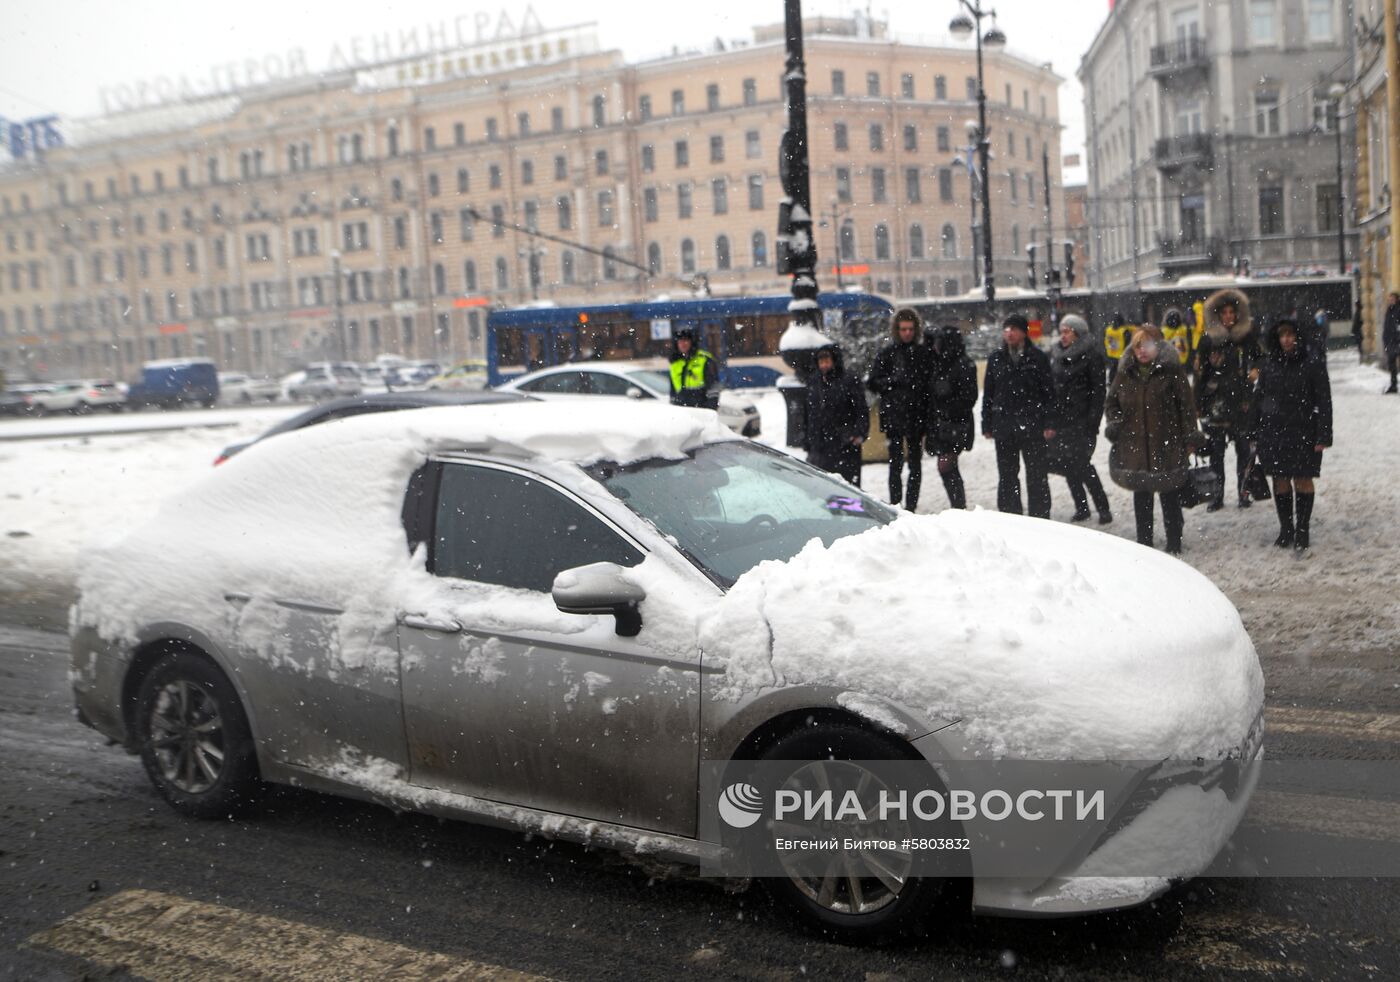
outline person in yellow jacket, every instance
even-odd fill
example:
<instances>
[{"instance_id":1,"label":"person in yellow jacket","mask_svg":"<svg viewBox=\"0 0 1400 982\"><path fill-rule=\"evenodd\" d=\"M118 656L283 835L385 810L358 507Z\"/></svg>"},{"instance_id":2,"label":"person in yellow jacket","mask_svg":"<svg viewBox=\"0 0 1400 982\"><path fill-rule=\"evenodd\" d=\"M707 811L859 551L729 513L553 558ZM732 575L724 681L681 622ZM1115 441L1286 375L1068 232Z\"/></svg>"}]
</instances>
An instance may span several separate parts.
<instances>
[{"instance_id":1,"label":"person in yellow jacket","mask_svg":"<svg viewBox=\"0 0 1400 982\"><path fill-rule=\"evenodd\" d=\"M718 405L718 367L713 355L697 346L694 332L689 329L683 329L675 334L670 364L671 398L672 404L691 407L716 409Z\"/></svg>"}]
</instances>

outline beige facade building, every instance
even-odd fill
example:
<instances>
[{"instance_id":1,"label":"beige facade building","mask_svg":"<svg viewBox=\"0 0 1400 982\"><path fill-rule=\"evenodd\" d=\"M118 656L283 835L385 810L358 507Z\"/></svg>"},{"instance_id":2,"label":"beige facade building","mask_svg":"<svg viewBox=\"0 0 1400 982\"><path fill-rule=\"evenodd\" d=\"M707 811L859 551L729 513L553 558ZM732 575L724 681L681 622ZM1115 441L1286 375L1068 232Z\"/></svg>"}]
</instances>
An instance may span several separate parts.
<instances>
[{"instance_id":1,"label":"beige facade building","mask_svg":"<svg viewBox=\"0 0 1400 982\"><path fill-rule=\"evenodd\" d=\"M1364 354L1377 355L1388 292L1400 289L1400 245L1394 225L1393 189L1400 164L1400 42L1396 38L1400 0L1355 0L1353 28L1357 43L1357 58L1348 101L1355 114L1357 192L1353 210L1360 235L1359 293L1363 319L1362 348Z\"/></svg>"},{"instance_id":2,"label":"beige facade building","mask_svg":"<svg viewBox=\"0 0 1400 982\"><path fill-rule=\"evenodd\" d=\"M276 373L321 357L367 360L381 352L447 359L482 355L486 310L538 301L569 304L685 294L702 273L714 295L786 292L788 283L774 272L778 145L785 123L782 38L759 29L752 44L632 65L571 35L536 37L486 73L472 72L471 55L291 82L187 106L174 126L134 117L98 121L109 133L0 170L0 367L12 378L134 374L146 359L205 355L229 369ZM822 288L834 289L832 252L839 249L845 282L895 298L963 293L975 287L970 189L959 146L975 110L975 62L971 49L904 44L848 20L813 22L807 38L809 126ZM997 280L1014 284L1025 274L1024 245L1045 237L1041 156L1049 152L1055 224L1063 222L1057 76L1047 67L993 52L985 70L993 151L992 196Z\"/></svg>"}]
</instances>

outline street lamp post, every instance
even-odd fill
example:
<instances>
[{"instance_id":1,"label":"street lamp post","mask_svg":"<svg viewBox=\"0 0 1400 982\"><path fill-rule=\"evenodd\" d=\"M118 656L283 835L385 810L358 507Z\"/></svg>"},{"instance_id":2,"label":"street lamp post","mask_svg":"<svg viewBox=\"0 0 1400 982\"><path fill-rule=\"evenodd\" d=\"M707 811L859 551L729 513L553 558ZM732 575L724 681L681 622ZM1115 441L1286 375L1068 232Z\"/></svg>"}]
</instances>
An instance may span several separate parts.
<instances>
[{"instance_id":1,"label":"street lamp post","mask_svg":"<svg viewBox=\"0 0 1400 982\"><path fill-rule=\"evenodd\" d=\"M968 145L958 148L961 155L953 164L963 166L967 173L969 181L970 218L969 233L969 253L971 260L973 277L972 282L974 287L981 285L978 250L976 246L978 241L978 187L980 178L972 160L973 153L978 149L977 145L978 123L972 119L965 122L965 128L970 141Z\"/></svg>"},{"instance_id":2,"label":"street lamp post","mask_svg":"<svg viewBox=\"0 0 1400 982\"><path fill-rule=\"evenodd\" d=\"M991 230L989 169L990 141L987 123L983 55L983 45L994 50L1004 47L1007 39L995 24L995 10L983 10L982 0L958 0L967 13L956 16L949 24L950 33L956 38L965 39L970 35L975 35L976 47L978 118L977 144L978 148L982 191L982 235L984 292L989 303L995 299ZM986 17L992 17L992 27L983 33L980 22Z\"/></svg>"},{"instance_id":3,"label":"street lamp post","mask_svg":"<svg viewBox=\"0 0 1400 982\"><path fill-rule=\"evenodd\" d=\"M1346 92L1346 86L1340 83L1335 83L1327 90L1333 116L1336 152L1337 214L1337 242L1339 275L1346 275L1345 232L1345 203L1343 166L1342 119L1341 104Z\"/></svg>"},{"instance_id":4,"label":"street lamp post","mask_svg":"<svg viewBox=\"0 0 1400 982\"><path fill-rule=\"evenodd\" d=\"M834 270L836 278L838 292L844 292L844 283L842 271L842 258L840 248L840 225L842 217L849 214L849 210L840 210L838 198L832 197L830 211L821 213L821 226L826 227L829 221L833 236L833 244Z\"/></svg>"},{"instance_id":5,"label":"street lamp post","mask_svg":"<svg viewBox=\"0 0 1400 982\"><path fill-rule=\"evenodd\" d=\"M343 360L342 352L343 338L343 309L341 271L341 253L337 250L331 250L332 266L333 292L333 337L331 343L328 347L332 356L336 360Z\"/></svg>"}]
</instances>

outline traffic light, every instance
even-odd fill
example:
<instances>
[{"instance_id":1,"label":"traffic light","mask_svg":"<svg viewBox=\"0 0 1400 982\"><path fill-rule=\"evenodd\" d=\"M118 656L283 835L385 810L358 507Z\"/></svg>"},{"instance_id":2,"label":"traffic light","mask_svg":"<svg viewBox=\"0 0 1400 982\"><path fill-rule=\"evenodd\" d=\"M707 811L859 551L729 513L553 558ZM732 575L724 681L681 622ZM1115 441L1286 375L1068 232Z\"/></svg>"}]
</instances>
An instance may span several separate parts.
<instances>
[{"instance_id":1,"label":"traffic light","mask_svg":"<svg viewBox=\"0 0 1400 982\"><path fill-rule=\"evenodd\" d=\"M1037 264L1036 259L1037 245L1033 243L1027 246L1028 260L1028 285L1030 289L1034 290L1038 289Z\"/></svg>"},{"instance_id":2,"label":"traffic light","mask_svg":"<svg viewBox=\"0 0 1400 982\"><path fill-rule=\"evenodd\" d=\"M1066 286L1072 289L1074 287L1075 275L1074 254L1075 244L1071 241L1066 241L1063 243L1064 255L1064 260L1065 280Z\"/></svg>"}]
</instances>

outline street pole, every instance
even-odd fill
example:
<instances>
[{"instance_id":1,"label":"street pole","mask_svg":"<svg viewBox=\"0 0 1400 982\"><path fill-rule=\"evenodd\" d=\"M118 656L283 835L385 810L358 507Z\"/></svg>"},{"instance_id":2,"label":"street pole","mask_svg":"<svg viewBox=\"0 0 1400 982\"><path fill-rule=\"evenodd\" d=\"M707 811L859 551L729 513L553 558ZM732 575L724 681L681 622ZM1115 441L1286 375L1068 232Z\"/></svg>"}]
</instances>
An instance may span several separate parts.
<instances>
[{"instance_id":1,"label":"street pole","mask_svg":"<svg viewBox=\"0 0 1400 982\"><path fill-rule=\"evenodd\" d=\"M1048 287L1047 294L1050 301L1051 322L1052 330L1058 329L1061 288L1059 271L1055 268L1055 261L1053 239L1053 215L1051 201L1050 178L1048 148L1048 144L1043 147L1042 161L1046 226L1046 275Z\"/></svg>"},{"instance_id":2,"label":"street pole","mask_svg":"<svg viewBox=\"0 0 1400 982\"><path fill-rule=\"evenodd\" d=\"M995 26L995 11L983 9L980 0L958 0L969 16L959 14L950 24L950 33L955 37L966 38L968 34L974 34L976 39L978 121L977 144L979 155L982 196L982 222L983 284L986 299L990 305L995 300L990 204L989 160L990 156L990 137L987 121L983 47L1000 48L1006 44L1006 36ZM980 23L987 17L993 18L993 26L983 34Z\"/></svg>"},{"instance_id":3,"label":"street pole","mask_svg":"<svg viewBox=\"0 0 1400 982\"><path fill-rule=\"evenodd\" d=\"M341 263L341 257L338 249L331 252L333 280L333 334L332 343L329 347L335 360L343 360L341 354L343 342Z\"/></svg>"},{"instance_id":4,"label":"street pole","mask_svg":"<svg viewBox=\"0 0 1400 982\"><path fill-rule=\"evenodd\" d=\"M1334 126L1336 153L1336 175L1338 202L1337 230L1338 264L1339 275L1346 276L1345 231L1346 196L1344 192L1344 183L1342 149L1342 119L1340 94L1333 101L1335 120Z\"/></svg>"}]
</instances>

